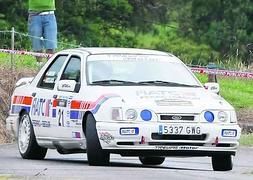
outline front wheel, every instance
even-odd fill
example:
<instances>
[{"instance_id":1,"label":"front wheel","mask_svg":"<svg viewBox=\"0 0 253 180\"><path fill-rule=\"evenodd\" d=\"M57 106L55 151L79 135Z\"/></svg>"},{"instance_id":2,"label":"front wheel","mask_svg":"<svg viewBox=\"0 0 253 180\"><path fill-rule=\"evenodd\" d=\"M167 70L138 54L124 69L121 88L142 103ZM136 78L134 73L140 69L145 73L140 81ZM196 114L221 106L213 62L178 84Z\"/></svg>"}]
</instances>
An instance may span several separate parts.
<instances>
[{"instance_id":1,"label":"front wheel","mask_svg":"<svg viewBox=\"0 0 253 180\"><path fill-rule=\"evenodd\" d=\"M231 155L226 155L222 154L220 155L216 155L212 156L212 166L214 171L227 171L232 170L233 166L232 159Z\"/></svg>"},{"instance_id":2,"label":"front wheel","mask_svg":"<svg viewBox=\"0 0 253 180\"><path fill-rule=\"evenodd\" d=\"M165 159L165 157L160 157L146 156L140 156L139 159L143 165L159 165L163 163Z\"/></svg>"},{"instance_id":3,"label":"front wheel","mask_svg":"<svg viewBox=\"0 0 253 180\"><path fill-rule=\"evenodd\" d=\"M18 146L20 154L24 159L44 159L45 155L46 157L47 150L46 148L40 147L37 143L33 128L28 112L27 114L26 112L21 115L19 126L18 129Z\"/></svg>"},{"instance_id":4,"label":"front wheel","mask_svg":"<svg viewBox=\"0 0 253 180\"><path fill-rule=\"evenodd\" d=\"M86 137L87 149L87 153L88 161L89 165L96 166L100 166L107 165L109 162L110 158L110 154L102 149L99 141L96 127L96 123L95 119L92 114L88 114L87 118L86 127Z\"/></svg>"}]
</instances>

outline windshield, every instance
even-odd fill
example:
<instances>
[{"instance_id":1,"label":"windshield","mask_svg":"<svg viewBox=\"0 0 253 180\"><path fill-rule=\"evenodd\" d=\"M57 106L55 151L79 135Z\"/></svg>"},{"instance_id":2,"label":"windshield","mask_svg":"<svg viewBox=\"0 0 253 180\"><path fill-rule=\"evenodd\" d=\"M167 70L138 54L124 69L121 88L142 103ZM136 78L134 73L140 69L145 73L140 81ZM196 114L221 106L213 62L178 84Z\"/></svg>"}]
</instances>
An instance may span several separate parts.
<instances>
[{"instance_id":1,"label":"windshield","mask_svg":"<svg viewBox=\"0 0 253 180\"><path fill-rule=\"evenodd\" d=\"M127 86L134 85L140 85L173 86L196 87L200 87L199 83L183 64L179 61L172 60L172 57L167 56L149 55L132 55L131 57L125 58L121 56L111 58L111 56L99 55L93 55L88 58L87 65L87 74L88 84L93 85L102 85L106 86L121 85Z\"/></svg>"}]
</instances>

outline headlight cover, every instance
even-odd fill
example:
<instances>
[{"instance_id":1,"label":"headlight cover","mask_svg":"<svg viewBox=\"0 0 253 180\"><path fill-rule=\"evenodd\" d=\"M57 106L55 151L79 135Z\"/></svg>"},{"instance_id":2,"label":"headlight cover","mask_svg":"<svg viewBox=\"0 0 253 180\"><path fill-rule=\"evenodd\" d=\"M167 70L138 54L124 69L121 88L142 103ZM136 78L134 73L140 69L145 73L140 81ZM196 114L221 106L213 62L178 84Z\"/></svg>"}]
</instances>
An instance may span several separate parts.
<instances>
[{"instance_id":1,"label":"headlight cover","mask_svg":"<svg viewBox=\"0 0 253 180\"><path fill-rule=\"evenodd\" d=\"M223 111L219 111L217 116L219 121L222 122L227 122L228 118L228 114L227 113Z\"/></svg>"},{"instance_id":2,"label":"headlight cover","mask_svg":"<svg viewBox=\"0 0 253 180\"><path fill-rule=\"evenodd\" d=\"M142 120L146 121L150 121L152 118L152 112L149 110L145 109L141 111L140 115L142 119Z\"/></svg>"},{"instance_id":3,"label":"headlight cover","mask_svg":"<svg viewBox=\"0 0 253 180\"><path fill-rule=\"evenodd\" d=\"M209 122L213 122L214 120L214 114L210 111L206 111L204 114L204 116L205 120Z\"/></svg>"},{"instance_id":4,"label":"headlight cover","mask_svg":"<svg viewBox=\"0 0 253 180\"><path fill-rule=\"evenodd\" d=\"M137 111L134 109L128 109L127 111L126 109L125 116L126 114L126 119L129 120L136 120L137 118Z\"/></svg>"}]
</instances>

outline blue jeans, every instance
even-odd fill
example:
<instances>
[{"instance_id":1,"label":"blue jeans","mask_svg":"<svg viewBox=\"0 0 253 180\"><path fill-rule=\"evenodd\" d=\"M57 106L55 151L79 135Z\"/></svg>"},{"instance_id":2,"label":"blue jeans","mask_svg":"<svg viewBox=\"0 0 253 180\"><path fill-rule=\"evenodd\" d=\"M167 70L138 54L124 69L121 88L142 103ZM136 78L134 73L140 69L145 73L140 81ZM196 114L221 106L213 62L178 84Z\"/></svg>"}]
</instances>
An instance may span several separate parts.
<instances>
[{"instance_id":1,"label":"blue jeans","mask_svg":"<svg viewBox=\"0 0 253 180\"><path fill-rule=\"evenodd\" d=\"M29 15L28 20L28 27L29 35L31 35L32 43L32 47L34 51L40 51L44 48L47 50L55 50L57 47L57 25L56 18L54 14L49 14L47 15ZM41 38L42 36L43 38L43 39Z\"/></svg>"}]
</instances>

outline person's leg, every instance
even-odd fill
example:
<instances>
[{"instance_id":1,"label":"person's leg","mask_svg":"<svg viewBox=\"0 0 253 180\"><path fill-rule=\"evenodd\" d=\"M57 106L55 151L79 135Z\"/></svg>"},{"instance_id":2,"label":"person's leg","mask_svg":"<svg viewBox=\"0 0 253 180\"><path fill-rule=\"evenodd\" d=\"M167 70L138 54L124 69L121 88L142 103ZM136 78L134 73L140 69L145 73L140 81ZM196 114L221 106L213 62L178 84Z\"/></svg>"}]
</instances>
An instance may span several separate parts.
<instances>
[{"instance_id":1,"label":"person's leg","mask_svg":"<svg viewBox=\"0 0 253 180\"><path fill-rule=\"evenodd\" d=\"M57 48L57 26L56 19L54 14L50 14L50 15L43 16L43 25L44 29L43 34L45 40L44 43L46 50L47 53L53 54L55 49Z\"/></svg>"},{"instance_id":2,"label":"person's leg","mask_svg":"<svg viewBox=\"0 0 253 180\"><path fill-rule=\"evenodd\" d=\"M33 51L38 52L42 52L42 49L43 47L41 39L42 35L42 25L41 16L35 15L29 15L28 20L28 30L30 37L31 35L32 47ZM37 61L40 62L42 61L42 58L40 57L36 57Z\"/></svg>"}]
</instances>

